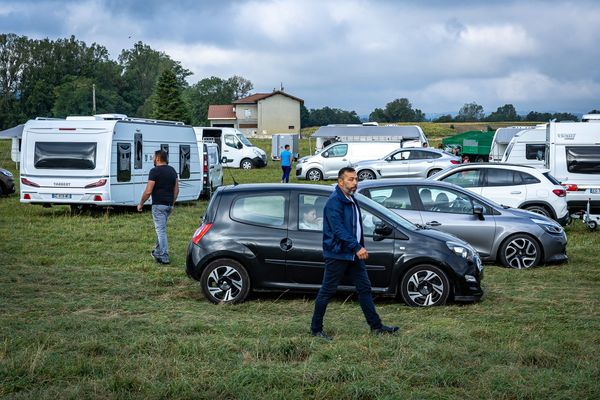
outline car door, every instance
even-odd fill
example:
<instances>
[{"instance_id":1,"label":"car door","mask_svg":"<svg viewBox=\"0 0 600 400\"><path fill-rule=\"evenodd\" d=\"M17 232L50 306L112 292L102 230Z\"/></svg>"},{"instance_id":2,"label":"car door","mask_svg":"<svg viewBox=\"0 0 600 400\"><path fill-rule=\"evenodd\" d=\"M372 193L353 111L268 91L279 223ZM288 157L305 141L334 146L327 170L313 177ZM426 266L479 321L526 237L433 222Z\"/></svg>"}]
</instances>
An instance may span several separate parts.
<instances>
[{"instance_id":1,"label":"car door","mask_svg":"<svg viewBox=\"0 0 600 400\"><path fill-rule=\"evenodd\" d=\"M424 225L427 227L455 235L469 243L484 257L489 256L494 242L496 227L495 219L490 209L473 197L469 193L439 186L429 185L415 185L413 189L420 203L421 215ZM484 219L480 220L478 216L474 214L474 205L482 206L484 210Z\"/></svg>"},{"instance_id":2,"label":"car door","mask_svg":"<svg viewBox=\"0 0 600 400\"><path fill-rule=\"evenodd\" d=\"M227 157L227 162L230 166L235 167L239 167L241 159L240 154L241 143L234 134L225 134L223 137L224 146L223 144L222 149L223 156Z\"/></svg>"},{"instance_id":3,"label":"car door","mask_svg":"<svg viewBox=\"0 0 600 400\"><path fill-rule=\"evenodd\" d=\"M320 155L324 158L323 163L324 171L324 178L327 179L336 178L340 169L349 165L348 156L348 150L349 152L348 144L337 144L325 151Z\"/></svg>"},{"instance_id":4,"label":"car door","mask_svg":"<svg viewBox=\"0 0 600 400\"><path fill-rule=\"evenodd\" d=\"M380 171L382 178L401 177L405 177L409 176L409 164L410 150L401 150L385 158L386 162L382 164Z\"/></svg>"},{"instance_id":5,"label":"car door","mask_svg":"<svg viewBox=\"0 0 600 400\"><path fill-rule=\"evenodd\" d=\"M474 168L462 169L462 168L438 180L445 182L451 183L466 189L475 193L481 195L483 182L483 170L478 168Z\"/></svg>"},{"instance_id":6,"label":"car door","mask_svg":"<svg viewBox=\"0 0 600 400\"><path fill-rule=\"evenodd\" d=\"M434 160L428 156L432 153L424 151L418 150L411 150L409 157L409 170L408 177L427 177L427 171L433 166Z\"/></svg>"},{"instance_id":7,"label":"car door","mask_svg":"<svg viewBox=\"0 0 600 400\"><path fill-rule=\"evenodd\" d=\"M485 168L484 180L481 195L497 203L517 208L524 202L527 196L527 192L526 185L522 185L522 180L519 172L508 169L494 168Z\"/></svg>"},{"instance_id":8,"label":"car door","mask_svg":"<svg viewBox=\"0 0 600 400\"><path fill-rule=\"evenodd\" d=\"M223 181L223 169L222 165L218 156L218 148L215 146L210 146L208 149L209 161L209 165L212 165L212 179L213 187L215 188L221 185Z\"/></svg>"}]
</instances>

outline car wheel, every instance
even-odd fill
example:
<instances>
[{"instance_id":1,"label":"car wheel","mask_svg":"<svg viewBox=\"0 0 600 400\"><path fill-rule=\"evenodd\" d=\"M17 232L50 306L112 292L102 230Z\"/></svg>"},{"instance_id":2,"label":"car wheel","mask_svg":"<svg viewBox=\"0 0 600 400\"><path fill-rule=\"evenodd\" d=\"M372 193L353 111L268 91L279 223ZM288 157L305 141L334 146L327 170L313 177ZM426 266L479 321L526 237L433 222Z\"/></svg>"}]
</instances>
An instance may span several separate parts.
<instances>
[{"instance_id":1,"label":"car wheel","mask_svg":"<svg viewBox=\"0 0 600 400\"><path fill-rule=\"evenodd\" d=\"M251 160L246 158L247 159L243 159L240 163L240 168L247 170L254 168Z\"/></svg>"},{"instance_id":2,"label":"car wheel","mask_svg":"<svg viewBox=\"0 0 600 400\"><path fill-rule=\"evenodd\" d=\"M433 169L428 172L427 177L429 177L435 174L440 171L442 170L440 169Z\"/></svg>"},{"instance_id":3,"label":"car wheel","mask_svg":"<svg viewBox=\"0 0 600 400\"><path fill-rule=\"evenodd\" d=\"M553 218L550 212L543 206L537 205L531 205L529 206L525 206L523 209L531 212L545 216L549 218Z\"/></svg>"},{"instance_id":4,"label":"car wheel","mask_svg":"<svg viewBox=\"0 0 600 400\"><path fill-rule=\"evenodd\" d=\"M203 293L208 300L213 303L236 304L244 301L249 293L250 287L250 279L246 270L241 264L234 260L230 259L218 259L210 263L204 270L201 276L200 281Z\"/></svg>"},{"instance_id":5,"label":"car wheel","mask_svg":"<svg viewBox=\"0 0 600 400\"><path fill-rule=\"evenodd\" d=\"M524 269L536 266L540 263L541 257L541 249L538 243L531 236L523 234L519 234L509 237L502 245L500 251L500 262L506 267L517 269Z\"/></svg>"},{"instance_id":6,"label":"car wheel","mask_svg":"<svg viewBox=\"0 0 600 400\"><path fill-rule=\"evenodd\" d=\"M321 171L320 171L317 169L310 169L307 173L307 179L311 181L318 181L322 180L323 177Z\"/></svg>"},{"instance_id":7,"label":"car wheel","mask_svg":"<svg viewBox=\"0 0 600 400\"><path fill-rule=\"evenodd\" d=\"M358 175L358 179L359 181L366 180L372 180L376 179L376 177L374 173L372 171L368 170L362 170L364 171L360 171Z\"/></svg>"},{"instance_id":8,"label":"car wheel","mask_svg":"<svg viewBox=\"0 0 600 400\"><path fill-rule=\"evenodd\" d=\"M400 290L402 298L407 305L415 307L426 307L442 305L446 303L450 293L450 283L446 274L438 267L431 265L418 265L410 269L402 278Z\"/></svg>"},{"instance_id":9,"label":"car wheel","mask_svg":"<svg viewBox=\"0 0 600 400\"><path fill-rule=\"evenodd\" d=\"M586 223L587 228L591 231L595 231L597 229L598 225L596 221L591 220L587 222Z\"/></svg>"}]
</instances>

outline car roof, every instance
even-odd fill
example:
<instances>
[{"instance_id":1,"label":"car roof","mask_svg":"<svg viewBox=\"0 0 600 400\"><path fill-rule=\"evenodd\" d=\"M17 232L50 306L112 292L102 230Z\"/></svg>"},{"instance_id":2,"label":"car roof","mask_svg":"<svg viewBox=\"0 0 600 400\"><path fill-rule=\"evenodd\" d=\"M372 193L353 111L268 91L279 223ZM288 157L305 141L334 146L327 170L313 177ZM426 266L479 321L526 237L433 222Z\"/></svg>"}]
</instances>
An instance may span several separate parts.
<instances>
[{"instance_id":1,"label":"car roof","mask_svg":"<svg viewBox=\"0 0 600 400\"><path fill-rule=\"evenodd\" d=\"M364 180L359 182L358 185L359 189L379 187L392 185L407 186L416 185L439 186L437 187L456 188L463 189L461 187L451 183L440 181L421 179L391 178L384 178L386 179L370 180Z\"/></svg>"},{"instance_id":2,"label":"car roof","mask_svg":"<svg viewBox=\"0 0 600 400\"><path fill-rule=\"evenodd\" d=\"M325 193L329 193L334 190L332 185L310 184L292 184L270 183L251 183L247 184L229 185L223 187L221 191L228 192L235 192L256 193L278 191L319 191Z\"/></svg>"},{"instance_id":3,"label":"car roof","mask_svg":"<svg viewBox=\"0 0 600 400\"><path fill-rule=\"evenodd\" d=\"M449 172L456 169L469 168L475 167L492 168L506 168L510 169L519 168L524 169L528 171L537 171L543 173L550 171L547 169L542 169L531 166L524 165L512 163L496 162L480 162L478 163L469 163L453 165L448 167L444 169L445 172Z\"/></svg>"}]
</instances>

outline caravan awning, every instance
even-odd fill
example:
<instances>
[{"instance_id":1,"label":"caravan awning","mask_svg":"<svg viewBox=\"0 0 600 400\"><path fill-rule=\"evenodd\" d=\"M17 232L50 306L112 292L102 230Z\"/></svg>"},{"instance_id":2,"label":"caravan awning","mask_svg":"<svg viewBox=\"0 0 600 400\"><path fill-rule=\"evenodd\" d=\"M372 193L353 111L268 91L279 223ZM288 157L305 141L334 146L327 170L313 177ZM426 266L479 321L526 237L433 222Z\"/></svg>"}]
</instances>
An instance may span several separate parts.
<instances>
[{"instance_id":1,"label":"caravan awning","mask_svg":"<svg viewBox=\"0 0 600 400\"><path fill-rule=\"evenodd\" d=\"M24 126L24 124L20 124L12 128L6 129L7 130L0 131L0 139L22 138L22 134Z\"/></svg>"},{"instance_id":2,"label":"caravan awning","mask_svg":"<svg viewBox=\"0 0 600 400\"><path fill-rule=\"evenodd\" d=\"M381 137L396 136L400 138L409 140L421 138L421 129L417 126L363 126L359 125L355 126L341 125L329 125L320 127L312 136L313 138L320 137L349 137L370 136Z\"/></svg>"}]
</instances>

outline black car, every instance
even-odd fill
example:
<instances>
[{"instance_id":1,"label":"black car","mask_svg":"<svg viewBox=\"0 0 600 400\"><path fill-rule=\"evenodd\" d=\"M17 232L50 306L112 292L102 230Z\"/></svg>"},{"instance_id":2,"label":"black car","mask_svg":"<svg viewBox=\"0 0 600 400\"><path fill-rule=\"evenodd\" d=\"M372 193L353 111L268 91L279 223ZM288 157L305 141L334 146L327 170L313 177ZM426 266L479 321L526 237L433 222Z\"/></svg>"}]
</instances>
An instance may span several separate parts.
<instances>
[{"instance_id":1,"label":"black car","mask_svg":"<svg viewBox=\"0 0 600 400\"><path fill-rule=\"evenodd\" d=\"M0 168L0 195L5 195L10 194L15 192L14 178L12 173L5 169Z\"/></svg>"},{"instance_id":2,"label":"black car","mask_svg":"<svg viewBox=\"0 0 600 400\"><path fill-rule=\"evenodd\" d=\"M250 291L317 291L321 285L324 269L322 250L322 222L324 205L333 188L329 186L293 184L286 185L264 184L250 184L220 187L212 197L200 226L194 234L188 248L186 267L188 276L199 281L205 297L213 303L237 303L245 300ZM421 229L363 195L357 194L356 198L361 206L365 244L370 256L366 263L374 294L398 297L411 306L432 306L444 304L449 298L458 301L476 301L483 293L480 283L483 275L481 262L475 250L462 240L442 232ZM353 290L349 277L340 284L340 290Z\"/></svg>"}]
</instances>

